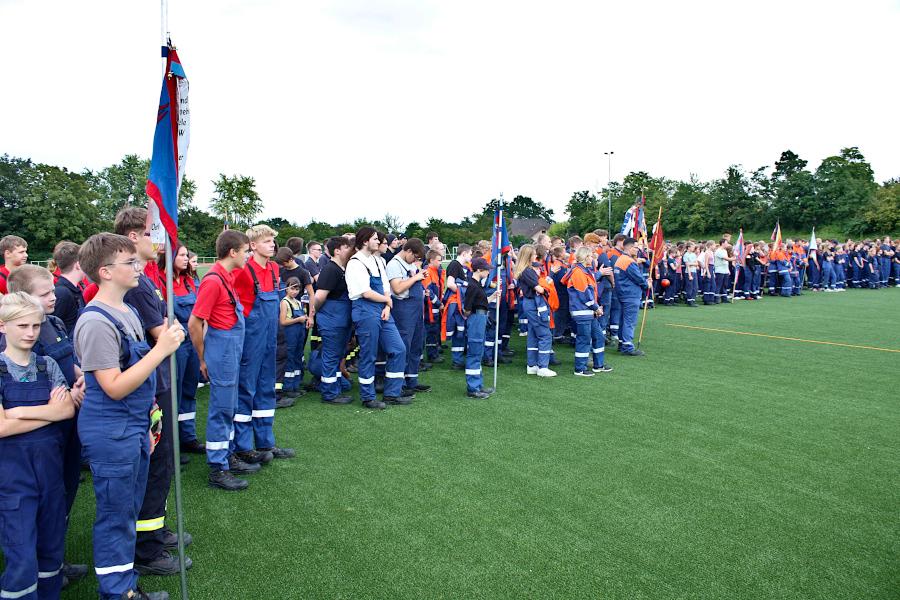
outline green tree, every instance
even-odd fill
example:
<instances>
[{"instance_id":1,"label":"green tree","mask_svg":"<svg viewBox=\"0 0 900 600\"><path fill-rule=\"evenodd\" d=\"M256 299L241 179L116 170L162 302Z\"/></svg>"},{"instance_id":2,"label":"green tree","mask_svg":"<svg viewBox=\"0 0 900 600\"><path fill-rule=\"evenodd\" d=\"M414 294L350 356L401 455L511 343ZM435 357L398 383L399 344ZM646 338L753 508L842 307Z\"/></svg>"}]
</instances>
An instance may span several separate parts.
<instances>
[{"instance_id":1,"label":"green tree","mask_svg":"<svg viewBox=\"0 0 900 600\"><path fill-rule=\"evenodd\" d=\"M0 237L10 234L15 234L20 236L24 234L22 215L20 209L23 197L28 193L30 172L34 169L34 165L30 160L17 158L4 155L0 159Z\"/></svg>"},{"instance_id":2,"label":"green tree","mask_svg":"<svg viewBox=\"0 0 900 600\"><path fill-rule=\"evenodd\" d=\"M732 165L726 170L725 177L712 183L709 193L710 221L707 225L706 231L716 234L735 231L742 227L749 229L760 219L761 209L751 192L750 183L743 170L737 165Z\"/></svg>"},{"instance_id":3,"label":"green tree","mask_svg":"<svg viewBox=\"0 0 900 600\"><path fill-rule=\"evenodd\" d=\"M667 234L699 234L707 231L708 209L710 204L708 194L708 185L700 181L696 175L692 175L690 181L676 182L672 196L665 209L664 216L664 229Z\"/></svg>"},{"instance_id":4,"label":"green tree","mask_svg":"<svg viewBox=\"0 0 900 600\"><path fill-rule=\"evenodd\" d=\"M828 157L822 161L815 174L817 197L821 205L821 210L824 214L832 216L831 223L845 224L861 214L873 201L877 187L872 169L857 147L843 148L840 155Z\"/></svg>"},{"instance_id":5,"label":"green tree","mask_svg":"<svg viewBox=\"0 0 900 600\"><path fill-rule=\"evenodd\" d=\"M224 220L226 216L231 227L243 229L248 227L253 223L263 207L262 201L255 189L255 179L248 176L236 175L229 177L220 173L218 179L213 181L215 196L209 204L213 214Z\"/></svg>"},{"instance_id":6,"label":"green tree","mask_svg":"<svg viewBox=\"0 0 900 600\"><path fill-rule=\"evenodd\" d=\"M215 240L223 229L224 224L222 220L193 206L190 206L179 211L179 240L191 250L201 256L215 256Z\"/></svg>"},{"instance_id":7,"label":"green tree","mask_svg":"<svg viewBox=\"0 0 900 600\"><path fill-rule=\"evenodd\" d=\"M145 190L150 167L150 160L142 158L134 154L129 154L124 157L121 162L107 167L95 173L88 170L83 171L83 176L87 179L97 196L96 204L100 219L105 227L111 227L117 212L127 204L145 206L148 201Z\"/></svg>"},{"instance_id":8,"label":"green tree","mask_svg":"<svg viewBox=\"0 0 900 600\"><path fill-rule=\"evenodd\" d=\"M808 163L791 150L785 150L775 165L771 178L774 195L773 209L782 224L787 227L798 228L810 226L825 222L829 216L816 193L816 183L813 174L805 168Z\"/></svg>"},{"instance_id":9,"label":"green tree","mask_svg":"<svg viewBox=\"0 0 900 600\"><path fill-rule=\"evenodd\" d=\"M29 169L26 182L27 189L18 208L25 237L34 251L49 255L57 242L68 239L79 243L96 232L98 213L95 203L97 199L96 194L82 175L53 166L38 164ZM47 218L51 215L57 215L65 218Z\"/></svg>"},{"instance_id":10,"label":"green tree","mask_svg":"<svg viewBox=\"0 0 900 600\"><path fill-rule=\"evenodd\" d=\"M889 234L896 234L900 229L900 178L894 178L879 186L868 206L863 210L862 214L852 219L848 225L849 233L856 236L871 234L878 236Z\"/></svg>"},{"instance_id":11,"label":"green tree","mask_svg":"<svg viewBox=\"0 0 900 600\"><path fill-rule=\"evenodd\" d=\"M566 211L569 217L567 231L573 233L581 235L598 228L606 228L608 219L605 199L601 200L590 191L584 190L573 193L566 206Z\"/></svg>"},{"instance_id":12,"label":"green tree","mask_svg":"<svg viewBox=\"0 0 900 600\"><path fill-rule=\"evenodd\" d=\"M518 195L510 202L505 202L504 207L504 215L510 218L541 218L552 223L554 211L548 208L540 202L536 201L529 197ZM489 201L482 210L482 214L486 213L493 214L496 210L500 200L495 198Z\"/></svg>"}]
</instances>

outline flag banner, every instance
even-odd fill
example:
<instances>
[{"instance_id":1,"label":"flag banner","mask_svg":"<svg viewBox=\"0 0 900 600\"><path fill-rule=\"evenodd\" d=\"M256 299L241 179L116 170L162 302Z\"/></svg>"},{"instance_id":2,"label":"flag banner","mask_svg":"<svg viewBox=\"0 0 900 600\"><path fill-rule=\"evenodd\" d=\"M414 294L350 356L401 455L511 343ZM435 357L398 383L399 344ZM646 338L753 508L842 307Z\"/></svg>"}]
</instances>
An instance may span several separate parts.
<instances>
[{"instance_id":1,"label":"flag banner","mask_svg":"<svg viewBox=\"0 0 900 600\"><path fill-rule=\"evenodd\" d=\"M746 258L745 245L742 230L742 228L739 233L739 236L735 244L734 249L735 264L738 265L744 266Z\"/></svg>"},{"instance_id":2,"label":"flag banner","mask_svg":"<svg viewBox=\"0 0 900 600\"><path fill-rule=\"evenodd\" d=\"M489 281L494 282L498 280L498 270L503 281L508 282L509 278L504 263L508 263L508 254L511 249L511 244L509 240L505 219L503 217L503 212L502 207L498 207L495 211L492 236L491 272L489 277Z\"/></svg>"},{"instance_id":3,"label":"flag banner","mask_svg":"<svg viewBox=\"0 0 900 600\"><path fill-rule=\"evenodd\" d=\"M813 227L808 249L811 250L817 250L818 246L817 245L817 241L815 233L815 228Z\"/></svg>"},{"instance_id":4,"label":"flag banner","mask_svg":"<svg viewBox=\"0 0 900 600\"><path fill-rule=\"evenodd\" d=\"M664 259L665 239L661 219L661 209L660 212L660 217L653 229L653 234L650 240L648 248L652 253L652 259L656 265L657 264Z\"/></svg>"},{"instance_id":5,"label":"flag banner","mask_svg":"<svg viewBox=\"0 0 900 600\"><path fill-rule=\"evenodd\" d=\"M773 251L781 248L782 244L782 236L780 226L780 222L776 222L775 230L774 228L771 238L774 243L773 247Z\"/></svg>"},{"instance_id":6,"label":"flag banner","mask_svg":"<svg viewBox=\"0 0 900 600\"><path fill-rule=\"evenodd\" d=\"M163 50L166 54L166 71L163 79L155 130L150 170L145 191L152 200L156 210L156 222L168 235L173 242L177 239L178 213L177 215L178 197L183 177L190 137L190 114L188 98L189 84L175 48L171 46Z\"/></svg>"},{"instance_id":7,"label":"flag banner","mask_svg":"<svg viewBox=\"0 0 900 600\"><path fill-rule=\"evenodd\" d=\"M647 239L647 229L644 211L645 201L643 194L636 203L626 211L620 233L633 238L638 241Z\"/></svg>"}]
</instances>

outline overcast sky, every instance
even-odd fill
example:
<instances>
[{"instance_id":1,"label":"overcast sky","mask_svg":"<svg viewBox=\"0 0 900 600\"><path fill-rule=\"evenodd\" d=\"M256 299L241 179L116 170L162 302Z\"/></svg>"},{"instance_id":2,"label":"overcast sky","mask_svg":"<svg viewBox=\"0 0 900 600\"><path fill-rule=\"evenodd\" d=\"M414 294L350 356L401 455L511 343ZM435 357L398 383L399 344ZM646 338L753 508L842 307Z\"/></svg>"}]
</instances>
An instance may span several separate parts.
<instances>
[{"instance_id":1,"label":"overcast sky","mask_svg":"<svg viewBox=\"0 0 900 600\"><path fill-rule=\"evenodd\" d=\"M459 220L499 194L532 196L562 214L571 192L607 182L606 150L615 151L611 174L615 181L634 169L678 179L719 177L732 162L751 170L776 160L783 149L794 149L815 168L821 159L856 144L872 164L878 181L900 175L898 44L900 2L884 0L830 1L679 1L578 2L378 0L317 1L245 0L170 0L169 28L191 83L192 139L185 173L199 183L198 205L204 207L213 190L210 182L219 172L254 176L268 216L337 222L392 213L405 222L432 217ZM133 152L149 157L161 79L159 2L145 1L0 0L0 45L6 58L5 89L0 98L0 152L79 170L102 168Z\"/></svg>"}]
</instances>

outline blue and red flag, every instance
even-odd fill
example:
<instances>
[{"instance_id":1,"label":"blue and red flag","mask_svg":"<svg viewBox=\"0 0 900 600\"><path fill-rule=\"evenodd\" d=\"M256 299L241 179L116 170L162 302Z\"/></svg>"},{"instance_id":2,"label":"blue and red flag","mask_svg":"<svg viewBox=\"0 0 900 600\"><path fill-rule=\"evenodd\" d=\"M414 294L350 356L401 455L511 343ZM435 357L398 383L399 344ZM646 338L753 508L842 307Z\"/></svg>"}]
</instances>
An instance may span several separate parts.
<instances>
[{"instance_id":1,"label":"blue and red flag","mask_svg":"<svg viewBox=\"0 0 900 600\"><path fill-rule=\"evenodd\" d=\"M147 194L154 202L159 221L174 244L178 235L178 197L183 177L190 134L190 113L188 101L188 81L175 49L170 42L169 46L162 49L166 60L166 66L159 103L149 176L145 190Z\"/></svg>"},{"instance_id":2,"label":"blue and red flag","mask_svg":"<svg viewBox=\"0 0 900 600\"><path fill-rule=\"evenodd\" d=\"M512 247L508 236L508 232L503 214L502 204L495 211L492 234L491 272L488 281L495 282L499 285L507 286L511 279L511 262L509 257L509 253ZM498 279L498 270L500 274Z\"/></svg>"},{"instance_id":3,"label":"blue and red flag","mask_svg":"<svg viewBox=\"0 0 900 600\"><path fill-rule=\"evenodd\" d=\"M633 238L636 240L646 239L647 235L647 229L644 212L645 200L643 193L639 200L631 207L626 211L622 227L620 233Z\"/></svg>"},{"instance_id":4,"label":"blue and red flag","mask_svg":"<svg viewBox=\"0 0 900 600\"><path fill-rule=\"evenodd\" d=\"M737 240L734 247L734 254L737 264L744 265L746 252L745 251L745 245L743 236L742 229L741 229Z\"/></svg>"}]
</instances>

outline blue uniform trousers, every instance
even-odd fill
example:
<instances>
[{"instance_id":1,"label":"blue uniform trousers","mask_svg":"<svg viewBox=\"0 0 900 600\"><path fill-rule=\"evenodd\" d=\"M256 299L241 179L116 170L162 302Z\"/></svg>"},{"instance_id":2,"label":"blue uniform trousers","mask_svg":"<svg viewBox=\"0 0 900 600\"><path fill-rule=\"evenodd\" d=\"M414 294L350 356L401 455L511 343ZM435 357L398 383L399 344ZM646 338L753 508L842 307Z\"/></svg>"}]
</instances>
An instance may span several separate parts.
<instances>
[{"instance_id":1,"label":"blue uniform trousers","mask_svg":"<svg viewBox=\"0 0 900 600\"><path fill-rule=\"evenodd\" d=\"M637 323L641 302L641 297L622 298L623 323L620 340L621 341L620 348L624 351L629 351L634 349L634 330Z\"/></svg>"},{"instance_id":2,"label":"blue uniform trousers","mask_svg":"<svg viewBox=\"0 0 900 600\"><path fill-rule=\"evenodd\" d=\"M475 392L481 390L483 385L482 360L485 350L484 346L487 321L487 312L476 311L468 317L467 336L467 346L465 366L465 372L467 392Z\"/></svg>"},{"instance_id":3,"label":"blue uniform trousers","mask_svg":"<svg viewBox=\"0 0 900 600\"><path fill-rule=\"evenodd\" d=\"M384 395L396 397L400 395L403 387L406 362L406 352L404 343L400 336L393 318L383 322L379 316L367 316L356 322L356 337L360 347L358 363L358 379L360 386L360 394L362 401L374 400L376 396L375 385L375 363L380 349L386 357Z\"/></svg>"},{"instance_id":4,"label":"blue uniform trousers","mask_svg":"<svg viewBox=\"0 0 900 600\"><path fill-rule=\"evenodd\" d=\"M418 378L419 366L423 351L425 329L423 307L423 301L422 297L401 299L394 298L393 302L394 306L392 312L398 332L404 344L406 355L404 374L406 387L413 388L418 385Z\"/></svg>"},{"instance_id":5,"label":"blue uniform trousers","mask_svg":"<svg viewBox=\"0 0 900 600\"><path fill-rule=\"evenodd\" d=\"M179 411L178 418L180 443L197 440L196 427L196 393L199 381L199 358L194 347L189 338L186 338L176 352L177 376L177 387L179 402Z\"/></svg>"},{"instance_id":6,"label":"blue uniform trousers","mask_svg":"<svg viewBox=\"0 0 900 600\"><path fill-rule=\"evenodd\" d=\"M294 391L298 390L303 378L303 362L307 333L306 324L302 323L297 323L284 328L285 341L287 353L284 370L284 379L283 390L288 391Z\"/></svg>"},{"instance_id":7,"label":"blue uniform trousers","mask_svg":"<svg viewBox=\"0 0 900 600\"><path fill-rule=\"evenodd\" d=\"M621 303L618 294L615 290L612 290L609 311L609 333L612 338L618 340L621 323Z\"/></svg>"},{"instance_id":8,"label":"blue uniform trousers","mask_svg":"<svg viewBox=\"0 0 900 600\"><path fill-rule=\"evenodd\" d=\"M234 419L238 403L238 379L244 338L243 319L242 313L238 322L232 330L222 330L209 326L205 335L204 350L210 385L210 393L207 418L206 441L207 461L210 467L223 470L229 470L228 457L230 453L230 444L234 438Z\"/></svg>"},{"instance_id":9,"label":"blue uniform trousers","mask_svg":"<svg viewBox=\"0 0 900 600\"><path fill-rule=\"evenodd\" d=\"M535 299L524 298L525 312L528 321L527 340L527 366L548 369L552 351L552 335L549 323L549 308L545 302L536 302Z\"/></svg>"},{"instance_id":10,"label":"blue uniform trousers","mask_svg":"<svg viewBox=\"0 0 900 600\"><path fill-rule=\"evenodd\" d=\"M446 331L446 335L451 344L451 354L453 364L460 365L464 364L466 346L466 319L462 316L460 304L452 303L447 306Z\"/></svg>"},{"instance_id":11,"label":"blue uniform trousers","mask_svg":"<svg viewBox=\"0 0 900 600\"><path fill-rule=\"evenodd\" d=\"M257 291L255 302L250 314L246 319L246 329L238 379L238 405L234 418L234 439L231 446L234 452L248 451L257 448L271 448L275 446L275 438L273 429L275 412L276 355L280 298L277 291Z\"/></svg>"}]
</instances>

